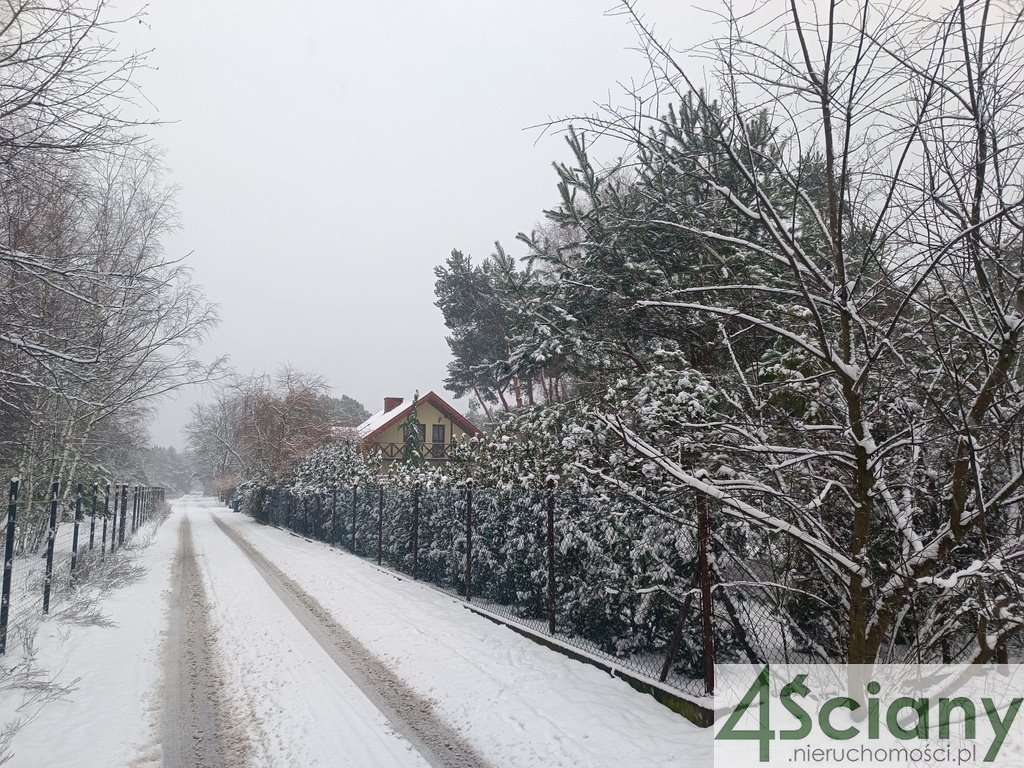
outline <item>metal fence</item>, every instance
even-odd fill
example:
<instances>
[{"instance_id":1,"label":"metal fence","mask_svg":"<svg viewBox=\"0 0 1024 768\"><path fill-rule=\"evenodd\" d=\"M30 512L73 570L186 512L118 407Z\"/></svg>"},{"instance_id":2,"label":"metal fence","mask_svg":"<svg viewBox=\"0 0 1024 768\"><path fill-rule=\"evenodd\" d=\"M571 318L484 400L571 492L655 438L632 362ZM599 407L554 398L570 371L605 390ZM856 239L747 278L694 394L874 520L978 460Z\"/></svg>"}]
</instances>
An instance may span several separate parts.
<instances>
[{"instance_id":1,"label":"metal fence","mask_svg":"<svg viewBox=\"0 0 1024 768\"><path fill-rule=\"evenodd\" d=\"M772 638L782 632L769 604L730 596L720 570L706 501L693 499L693 530L667 529L663 521L631 521L643 540L598 540L607 532L607 511L590 500L557 491L553 484L534 491L482 489L468 483L453 489L338 488L301 495L288 489L258 489L247 492L244 510L258 520L343 549L431 585L487 613L652 683L698 698L714 693L715 661L759 662L779 643ZM600 515L603 528L592 525Z\"/></svg>"},{"instance_id":2,"label":"metal fence","mask_svg":"<svg viewBox=\"0 0 1024 768\"><path fill-rule=\"evenodd\" d=\"M338 488L300 494L288 489L254 489L245 495L245 511L259 520L346 550L427 583L499 619L555 641L652 684L665 686L698 700L714 693L716 663L842 663L845 657L848 614L839 583L828 583L802 547L784 534L759 531L724 515L702 494L685 495L653 505L635 497L581 496L549 486L531 491L483 489L468 483L455 488ZM887 663L944 663L969 661L975 637L969 623L938 638L929 629L929 596L924 593L906 609L880 661ZM1023 656L1021 641L1006 650L1011 659Z\"/></svg>"},{"instance_id":3,"label":"metal fence","mask_svg":"<svg viewBox=\"0 0 1024 768\"><path fill-rule=\"evenodd\" d=\"M14 628L50 612L51 608L77 586L87 582L95 567L126 544L142 524L151 518L165 498L164 488L130 485L126 483L84 486L80 483L74 486L74 493L63 500L61 482L53 482L42 514L25 515L28 511L38 509L31 499L19 499L20 485L19 480L10 480L5 531L3 580L0 595L0 654L6 653L8 637ZM19 512L24 519L41 519L45 528L38 532L43 536L42 555L37 551L15 552L19 529Z\"/></svg>"}]
</instances>

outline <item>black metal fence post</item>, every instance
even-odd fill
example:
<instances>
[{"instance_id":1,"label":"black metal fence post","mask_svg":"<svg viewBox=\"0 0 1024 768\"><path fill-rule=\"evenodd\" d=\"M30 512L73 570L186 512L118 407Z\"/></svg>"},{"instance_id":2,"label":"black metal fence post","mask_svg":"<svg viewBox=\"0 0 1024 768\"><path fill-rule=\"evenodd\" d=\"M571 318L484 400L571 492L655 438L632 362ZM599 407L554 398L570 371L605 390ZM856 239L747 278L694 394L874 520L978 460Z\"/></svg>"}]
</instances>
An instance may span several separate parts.
<instances>
[{"instance_id":1,"label":"black metal fence post","mask_svg":"<svg viewBox=\"0 0 1024 768\"><path fill-rule=\"evenodd\" d=\"M331 530L331 543L332 547L337 546L339 542L338 538L337 517L338 495L338 487L336 483L332 488Z\"/></svg>"},{"instance_id":2,"label":"black metal fence post","mask_svg":"<svg viewBox=\"0 0 1024 768\"><path fill-rule=\"evenodd\" d=\"M113 487L114 491L113 503L111 521L110 546L110 552L113 553L115 549L116 538L118 527L117 523L120 495L120 485L115 483Z\"/></svg>"},{"instance_id":3,"label":"black metal fence post","mask_svg":"<svg viewBox=\"0 0 1024 768\"><path fill-rule=\"evenodd\" d=\"M74 581L74 574L76 569L78 554L79 530L81 516L82 484L78 482L76 490L75 507L74 514L73 529L72 546L70 566L70 571L72 582Z\"/></svg>"},{"instance_id":4,"label":"black metal fence post","mask_svg":"<svg viewBox=\"0 0 1024 768\"><path fill-rule=\"evenodd\" d=\"M91 517L90 526L89 550L91 553L94 549L94 545L96 522L98 495L98 483L93 482L92 491Z\"/></svg>"},{"instance_id":5,"label":"black metal fence post","mask_svg":"<svg viewBox=\"0 0 1024 768\"><path fill-rule=\"evenodd\" d=\"M42 613L47 614L49 610L53 563L53 556L57 524L57 516L60 487L59 481L54 481L51 487L51 497L45 568L43 602Z\"/></svg>"},{"instance_id":6,"label":"black metal fence post","mask_svg":"<svg viewBox=\"0 0 1024 768\"><path fill-rule=\"evenodd\" d=\"M699 493L696 498L698 517L698 557L701 585L702 636L703 648L703 667L706 693L712 696L715 686L715 648L714 637L711 574L708 554L710 534L707 497Z\"/></svg>"},{"instance_id":7,"label":"black metal fence post","mask_svg":"<svg viewBox=\"0 0 1024 768\"><path fill-rule=\"evenodd\" d=\"M105 558L108 519L109 515L110 489L110 484L106 482L105 487L104 507L102 523L101 544L101 559Z\"/></svg>"},{"instance_id":8,"label":"black metal fence post","mask_svg":"<svg viewBox=\"0 0 1024 768\"><path fill-rule=\"evenodd\" d=\"M379 487L378 508L377 552L377 562L380 566L382 562L383 523L384 499L384 487L382 483Z\"/></svg>"},{"instance_id":9,"label":"black metal fence post","mask_svg":"<svg viewBox=\"0 0 1024 768\"><path fill-rule=\"evenodd\" d=\"M120 517L120 524L118 534L118 542L119 546L124 545L126 522L128 486L126 483L122 483L120 489L121 502Z\"/></svg>"},{"instance_id":10,"label":"black metal fence post","mask_svg":"<svg viewBox=\"0 0 1024 768\"><path fill-rule=\"evenodd\" d=\"M11 479L9 488L8 514L6 528L2 590L2 597L0 597L0 654L4 654L6 650L13 570L14 548L16 528L17 505L19 489L19 479Z\"/></svg>"},{"instance_id":11,"label":"black metal fence post","mask_svg":"<svg viewBox=\"0 0 1024 768\"><path fill-rule=\"evenodd\" d=\"M465 568L465 597L467 601L471 601L472 593L472 546L473 524L473 482L471 479L466 482L466 517L465 521L466 527Z\"/></svg>"},{"instance_id":12,"label":"black metal fence post","mask_svg":"<svg viewBox=\"0 0 1024 768\"><path fill-rule=\"evenodd\" d=\"M356 534L357 512L357 498L358 494L357 485L353 483L352 492L351 524L350 551L355 555L356 547Z\"/></svg>"},{"instance_id":13,"label":"black metal fence post","mask_svg":"<svg viewBox=\"0 0 1024 768\"><path fill-rule=\"evenodd\" d=\"M549 633L554 635L556 627L555 598L556 591L555 570L554 525L555 507L555 480L550 477L547 481L546 500L546 511L547 515L546 530L547 589L546 605Z\"/></svg>"},{"instance_id":14,"label":"black metal fence post","mask_svg":"<svg viewBox=\"0 0 1024 768\"><path fill-rule=\"evenodd\" d=\"M418 551L419 515L419 504L421 483L417 481L414 486L413 497L412 532L411 540L412 556L412 575L413 579L418 579Z\"/></svg>"},{"instance_id":15,"label":"black metal fence post","mask_svg":"<svg viewBox=\"0 0 1024 768\"><path fill-rule=\"evenodd\" d=\"M141 499L141 488L137 484L134 489L133 496L132 534L138 529L140 523Z\"/></svg>"}]
</instances>

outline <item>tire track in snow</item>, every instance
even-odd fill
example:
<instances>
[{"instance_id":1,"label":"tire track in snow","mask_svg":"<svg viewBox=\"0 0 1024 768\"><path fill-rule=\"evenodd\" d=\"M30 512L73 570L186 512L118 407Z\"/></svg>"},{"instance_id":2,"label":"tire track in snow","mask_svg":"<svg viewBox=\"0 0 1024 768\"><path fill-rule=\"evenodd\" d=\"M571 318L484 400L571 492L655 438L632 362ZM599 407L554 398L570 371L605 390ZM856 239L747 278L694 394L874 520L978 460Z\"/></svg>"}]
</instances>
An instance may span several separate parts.
<instances>
[{"instance_id":1,"label":"tire track in snow","mask_svg":"<svg viewBox=\"0 0 1024 768\"><path fill-rule=\"evenodd\" d=\"M436 768L487 768L487 764L459 734L435 715L432 704L411 689L330 615L328 611L299 585L259 552L242 536L221 521L214 513L212 517L218 527L246 556L273 591L335 663L388 719L397 732L410 741L425 759Z\"/></svg>"},{"instance_id":2,"label":"tire track in snow","mask_svg":"<svg viewBox=\"0 0 1024 768\"><path fill-rule=\"evenodd\" d=\"M226 716L222 692L223 684L213 647L213 632L208 615L208 604L193 546L190 521L183 516L179 531L179 542L172 573L172 589L170 597L170 620L165 649L164 701L162 731L163 768L234 768L245 765L248 746L242 730Z\"/></svg>"}]
</instances>

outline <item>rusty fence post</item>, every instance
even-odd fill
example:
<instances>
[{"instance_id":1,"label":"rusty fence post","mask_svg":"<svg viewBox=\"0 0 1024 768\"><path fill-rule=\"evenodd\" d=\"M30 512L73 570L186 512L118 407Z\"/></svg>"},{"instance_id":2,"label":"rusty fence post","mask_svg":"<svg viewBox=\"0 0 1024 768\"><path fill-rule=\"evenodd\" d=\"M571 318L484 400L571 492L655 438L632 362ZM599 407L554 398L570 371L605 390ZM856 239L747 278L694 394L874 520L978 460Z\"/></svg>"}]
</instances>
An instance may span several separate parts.
<instances>
[{"instance_id":1,"label":"rusty fence post","mask_svg":"<svg viewBox=\"0 0 1024 768\"><path fill-rule=\"evenodd\" d=\"M703 665L706 694L713 695L715 685L715 654L711 575L709 557L710 528L707 497L699 493L696 498L698 517L698 556L701 587L702 635L703 649Z\"/></svg>"},{"instance_id":2,"label":"rusty fence post","mask_svg":"<svg viewBox=\"0 0 1024 768\"><path fill-rule=\"evenodd\" d=\"M52 577L54 548L57 524L57 516L60 488L60 481L54 481L51 487L51 497L49 519L49 526L47 542L42 612L45 616L49 611Z\"/></svg>"},{"instance_id":3,"label":"rusty fence post","mask_svg":"<svg viewBox=\"0 0 1024 768\"><path fill-rule=\"evenodd\" d=\"M418 578L418 544L419 522L419 504L421 483L417 481L414 486L413 495L412 534L411 540L412 556L412 576L414 580Z\"/></svg>"},{"instance_id":4,"label":"rusty fence post","mask_svg":"<svg viewBox=\"0 0 1024 768\"><path fill-rule=\"evenodd\" d=\"M465 597L467 602L471 601L472 593L472 545L473 523L473 482L470 478L466 484L466 516L465 520L466 526L465 567Z\"/></svg>"},{"instance_id":5,"label":"rusty fence post","mask_svg":"<svg viewBox=\"0 0 1024 768\"><path fill-rule=\"evenodd\" d=\"M380 484L378 498L378 516L377 539L377 562L380 566L382 562L383 523L384 499L384 489L383 484Z\"/></svg>"},{"instance_id":6,"label":"rusty fence post","mask_svg":"<svg viewBox=\"0 0 1024 768\"><path fill-rule=\"evenodd\" d=\"M547 613L549 633L554 635L556 627L555 600L556 587L555 576L554 518L555 514L555 482L553 478L549 478L547 482L546 501L547 522L546 529L547 588Z\"/></svg>"},{"instance_id":7,"label":"rusty fence post","mask_svg":"<svg viewBox=\"0 0 1024 768\"><path fill-rule=\"evenodd\" d=\"M9 487L8 513L6 528L2 590L2 597L0 597L0 654L4 654L6 650L6 642L8 631L8 625L12 583L17 504L20 484L18 479L11 479Z\"/></svg>"},{"instance_id":8,"label":"rusty fence post","mask_svg":"<svg viewBox=\"0 0 1024 768\"><path fill-rule=\"evenodd\" d=\"M353 483L352 492L351 521L351 528L350 551L355 555L357 541L356 537L357 517L357 500L358 494L357 485Z\"/></svg>"}]
</instances>

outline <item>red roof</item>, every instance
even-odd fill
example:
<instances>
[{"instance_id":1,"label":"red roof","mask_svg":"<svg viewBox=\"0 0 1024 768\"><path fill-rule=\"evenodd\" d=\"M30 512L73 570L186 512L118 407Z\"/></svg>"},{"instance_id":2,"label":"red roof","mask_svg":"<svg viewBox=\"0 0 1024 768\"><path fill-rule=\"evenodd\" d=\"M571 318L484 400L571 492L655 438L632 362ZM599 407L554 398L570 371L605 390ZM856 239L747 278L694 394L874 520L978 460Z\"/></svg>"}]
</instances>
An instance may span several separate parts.
<instances>
[{"instance_id":1,"label":"red roof","mask_svg":"<svg viewBox=\"0 0 1024 768\"><path fill-rule=\"evenodd\" d=\"M399 407L385 413L381 411L367 419L357 429L361 441L373 442L373 438L398 422L404 421L411 412L413 405L412 400L407 400ZM432 405L439 411L446 416L465 433L474 436L482 435L482 431L446 401L431 390L416 401L417 406L426 403ZM364 433L364 427L370 430ZM381 422L381 417L387 417Z\"/></svg>"}]
</instances>

